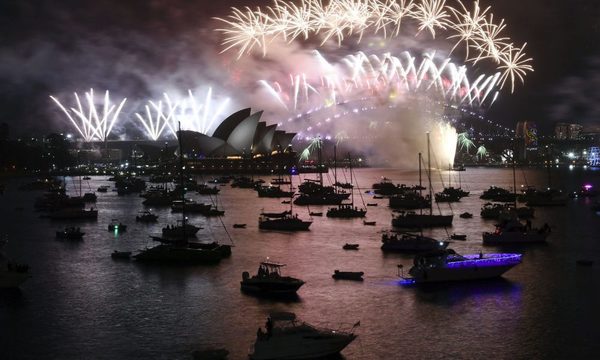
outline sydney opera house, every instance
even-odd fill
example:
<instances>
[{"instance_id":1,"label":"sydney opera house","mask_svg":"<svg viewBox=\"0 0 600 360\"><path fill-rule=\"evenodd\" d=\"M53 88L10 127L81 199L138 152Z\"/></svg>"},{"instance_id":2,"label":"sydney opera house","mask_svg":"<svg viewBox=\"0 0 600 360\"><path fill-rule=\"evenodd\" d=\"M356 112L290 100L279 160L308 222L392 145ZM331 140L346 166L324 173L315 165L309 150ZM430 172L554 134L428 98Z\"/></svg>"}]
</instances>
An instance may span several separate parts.
<instances>
[{"instance_id":1,"label":"sydney opera house","mask_svg":"<svg viewBox=\"0 0 600 360\"><path fill-rule=\"evenodd\" d=\"M291 148L291 143L296 133L290 133L277 129L277 125L267 125L265 121L260 121L263 111L252 113L250 108L245 108L234 113L221 122L211 136L206 135L195 131L183 130L179 132L184 155L189 169L193 172L251 172L255 173L286 172L297 163L296 155ZM149 155L159 150L156 144L138 145L138 149Z\"/></svg>"}]
</instances>

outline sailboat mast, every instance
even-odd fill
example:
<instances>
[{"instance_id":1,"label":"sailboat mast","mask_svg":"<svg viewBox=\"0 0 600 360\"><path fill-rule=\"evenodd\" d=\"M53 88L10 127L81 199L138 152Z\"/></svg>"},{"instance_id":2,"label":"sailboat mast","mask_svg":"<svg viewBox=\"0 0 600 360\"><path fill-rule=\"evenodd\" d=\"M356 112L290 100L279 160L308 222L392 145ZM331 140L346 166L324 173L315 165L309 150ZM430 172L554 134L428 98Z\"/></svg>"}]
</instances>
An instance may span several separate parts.
<instances>
[{"instance_id":1,"label":"sailboat mast","mask_svg":"<svg viewBox=\"0 0 600 360\"><path fill-rule=\"evenodd\" d=\"M419 177L419 195L421 199L422 197L422 174L421 163L422 155L419 151L418 155L418 159ZM422 214L422 206L420 209L420 213Z\"/></svg>"},{"instance_id":2,"label":"sailboat mast","mask_svg":"<svg viewBox=\"0 0 600 360\"><path fill-rule=\"evenodd\" d=\"M181 129L181 124L182 123L178 122L178 134L179 156L179 177L181 189L180 188L181 193L182 207L182 230L184 240L185 238L185 227L186 223L185 212L185 199L184 182L183 169L184 171L183 154L182 136Z\"/></svg>"},{"instance_id":3,"label":"sailboat mast","mask_svg":"<svg viewBox=\"0 0 600 360\"><path fill-rule=\"evenodd\" d=\"M517 208L517 202L516 183L516 169L515 171L516 166L514 146L514 142L513 144L513 151L512 162L513 182L513 187L514 201L514 205L515 211Z\"/></svg>"},{"instance_id":4,"label":"sailboat mast","mask_svg":"<svg viewBox=\"0 0 600 360\"><path fill-rule=\"evenodd\" d=\"M430 217L432 214L432 207L433 201L432 190L431 169L431 164L430 143L430 134L431 133L427 132L427 141L428 161L428 173L429 189L430 205L429 210L430 208Z\"/></svg>"},{"instance_id":5,"label":"sailboat mast","mask_svg":"<svg viewBox=\"0 0 600 360\"><path fill-rule=\"evenodd\" d=\"M322 187L323 186L323 182L322 165L322 155L320 138L319 138L317 143L318 149L317 153L318 155L318 160L317 169L319 176L319 183L321 186Z\"/></svg>"},{"instance_id":6,"label":"sailboat mast","mask_svg":"<svg viewBox=\"0 0 600 360\"><path fill-rule=\"evenodd\" d=\"M353 185L352 165L352 162L351 157L349 152L348 155L349 162L350 180L350 184ZM352 185L351 192L351 198L352 206L354 206L354 190Z\"/></svg>"},{"instance_id":7,"label":"sailboat mast","mask_svg":"<svg viewBox=\"0 0 600 360\"><path fill-rule=\"evenodd\" d=\"M337 162L336 149L336 145L334 142L334 149L333 147L334 153L334 189L337 193Z\"/></svg>"}]
</instances>

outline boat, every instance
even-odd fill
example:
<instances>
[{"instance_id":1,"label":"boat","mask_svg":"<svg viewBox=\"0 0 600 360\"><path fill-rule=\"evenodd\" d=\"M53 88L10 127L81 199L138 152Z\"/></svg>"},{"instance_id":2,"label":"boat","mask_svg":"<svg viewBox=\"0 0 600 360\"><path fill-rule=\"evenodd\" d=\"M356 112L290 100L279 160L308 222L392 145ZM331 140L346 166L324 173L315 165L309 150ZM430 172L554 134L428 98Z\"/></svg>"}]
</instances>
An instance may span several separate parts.
<instances>
[{"instance_id":1,"label":"boat","mask_svg":"<svg viewBox=\"0 0 600 360\"><path fill-rule=\"evenodd\" d=\"M246 226L246 224L233 224L233 228L245 228Z\"/></svg>"},{"instance_id":2,"label":"boat","mask_svg":"<svg viewBox=\"0 0 600 360\"><path fill-rule=\"evenodd\" d=\"M440 203L443 202L448 203L455 202L459 202L461 199L461 197L455 194L443 193L445 192L439 192L441 193L436 193L434 196L436 202Z\"/></svg>"},{"instance_id":3,"label":"boat","mask_svg":"<svg viewBox=\"0 0 600 360\"><path fill-rule=\"evenodd\" d=\"M328 209L326 215L327 217L338 218L347 218L366 217L366 209L358 209L355 205L353 208L352 204L342 204L337 207Z\"/></svg>"},{"instance_id":4,"label":"boat","mask_svg":"<svg viewBox=\"0 0 600 360\"><path fill-rule=\"evenodd\" d=\"M305 221L300 219L297 214L295 215L288 214L282 217L275 218L263 216L259 216L259 229L266 230L296 231L304 231L308 230L313 221Z\"/></svg>"},{"instance_id":5,"label":"boat","mask_svg":"<svg viewBox=\"0 0 600 360\"><path fill-rule=\"evenodd\" d=\"M97 192L104 193L108 192L109 186L103 185L97 188Z\"/></svg>"},{"instance_id":6,"label":"boat","mask_svg":"<svg viewBox=\"0 0 600 360\"><path fill-rule=\"evenodd\" d=\"M256 189L257 192L259 197L276 198L282 198L280 197L290 198L294 195L294 191L286 191L282 190L280 186L258 186Z\"/></svg>"},{"instance_id":7,"label":"boat","mask_svg":"<svg viewBox=\"0 0 600 360\"><path fill-rule=\"evenodd\" d=\"M419 209L426 208L431 206L431 201L429 196L424 196L414 191L406 192L401 194L397 194L389 197L389 207L393 209L405 209L409 210L414 209Z\"/></svg>"},{"instance_id":8,"label":"boat","mask_svg":"<svg viewBox=\"0 0 600 360\"><path fill-rule=\"evenodd\" d=\"M3 240L0 244L0 289L15 288L19 287L23 283L30 277L29 270L29 266L24 264L20 264L15 262L8 259L3 251L3 247L6 245L7 241Z\"/></svg>"},{"instance_id":9,"label":"boat","mask_svg":"<svg viewBox=\"0 0 600 360\"><path fill-rule=\"evenodd\" d=\"M289 312L270 313L266 326L266 332L259 328L252 352L249 356L251 360L290 359L305 359L322 358L340 353L349 344L358 336L353 333L360 322L356 323L352 328L347 331L318 328L314 326L297 320L296 315Z\"/></svg>"},{"instance_id":10,"label":"boat","mask_svg":"<svg viewBox=\"0 0 600 360\"><path fill-rule=\"evenodd\" d=\"M468 212L464 212L459 215L460 218L467 219L473 218L473 214Z\"/></svg>"},{"instance_id":11,"label":"boat","mask_svg":"<svg viewBox=\"0 0 600 360\"><path fill-rule=\"evenodd\" d=\"M261 214L260 215L265 217L272 218L282 218L288 215L291 215L291 210L288 210L286 211L274 213L270 212L264 213L266 212L261 212ZM312 213L311 214L312 216Z\"/></svg>"},{"instance_id":12,"label":"boat","mask_svg":"<svg viewBox=\"0 0 600 360\"><path fill-rule=\"evenodd\" d=\"M152 223L157 222L158 216L154 214L149 211L143 211L139 213L141 214L136 216L136 221L141 222L148 223Z\"/></svg>"},{"instance_id":13,"label":"boat","mask_svg":"<svg viewBox=\"0 0 600 360\"><path fill-rule=\"evenodd\" d=\"M350 280L354 280L361 281L363 280L362 276L364 275L364 272L359 272L343 271L335 270L333 275L331 277L337 280L339 279Z\"/></svg>"},{"instance_id":14,"label":"boat","mask_svg":"<svg viewBox=\"0 0 600 360\"><path fill-rule=\"evenodd\" d=\"M379 196L375 195L374 197L373 195L373 199L382 199L385 197L383 196Z\"/></svg>"},{"instance_id":15,"label":"boat","mask_svg":"<svg viewBox=\"0 0 600 360\"><path fill-rule=\"evenodd\" d=\"M500 202L514 202L517 198L515 194L511 193L510 191L503 188L494 186L489 186L491 187L484 191L480 197L482 199Z\"/></svg>"},{"instance_id":16,"label":"boat","mask_svg":"<svg viewBox=\"0 0 600 360\"><path fill-rule=\"evenodd\" d=\"M81 179L86 180L91 180L91 177L87 176L85 176Z\"/></svg>"},{"instance_id":17,"label":"boat","mask_svg":"<svg viewBox=\"0 0 600 360\"><path fill-rule=\"evenodd\" d=\"M162 236L169 238L183 238L194 237L201 228L188 223L186 218L183 220L178 220L177 225L169 225L162 228Z\"/></svg>"},{"instance_id":18,"label":"boat","mask_svg":"<svg viewBox=\"0 0 600 360\"><path fill-rule=\"evenodd\" d=\"M454 233L449 237L453 240L466 240L467 236L468 235L462 234L458 234Z\"/></svg>"},{"instance_id":19,"label":"boat","mask_svg":"<svg viewBox=\"0 0 600 360\"><path fill-rule=\"evenodd\" d=\"M597 190L593 189L593 185L589 184L586 184L581 187L579 191L574 191L569 194L569 197L574 198L590 198L595 197L599 195L599 193Z\"/></svg>"},{"instance_id":20,"label":"boat","mask_svg":"<svg viewBox=\"0 0 600 360\"><path fill-rule=\"evenodd\" d=\"M363 224L366 226L374 226L376 225L376 221L363 221Z\"/></svg>"},{"instance_id":21,"label":"boat","mask_svg":"<svg viewBox=\"0 0 600 360\"><path fill-rule=\"evenodd\" d=\"M129 251L120 251L114 250L112 254L111 252L111 257L114 259L130 259L131 255L131 252Z\"/></svg>"},{"instance_id":22,"label":"boat","mask_svg":"<svg viewBox=\"0 0 600 360\"><path fill-rule=\"evenodd\" d=\"M81 240L85 234L85 233L81 231L79 227L75 228L76 227L68 227L61 231L56 231L56 238L58 239L77 240Z\"/></svg>"},{"instance_id":23,"label":"boat","mask_svg":"<svg viewBox=\"0 0 600 360\"><path fill-rule=\"evenodd\" d=\"M452 225L453 217L455 215L434 215L433 212L432 202L429 200L429 214L402 211L396 216L392 218L392 226L402 228L421 228L444 227L448 227ZM428 165L429 195L429 199L432 199L431 167L430 144L430 140L429 133L427 133ZM421 187L421 152L418 156L419 170L419 187Z\"/></svg>"},{"instance_id":24,"label":"boat","mask_svg":"<svg viewBox=\"0 0 600 360\"><path fill-rule=\"evenodd\" d=\"M449 245L449 241L440 241L432 238L410 233L404 233L400 234L394 233L384 233L382 236L382 241L381 250L385 252L421 252L437 250L443 250Z\"/></svg>"},{"instance_id":25,"label":"boat","mask_svg":"<svg viewBox=\"0 0 600 360\"><path fill-rule=\"evenodd\" d=\"M344 250L358 250L359 248L359 244L356 244L346 243L343 247Z\"/></svg>"},{"instance_id":26,"label":"boat","mask_svg":"<svg viewBox=\"0 0 600 360\"><path fill-rule=\"evenodd\" d=\"M295 294L297 291L305 282L297 278L281 275L281 269L286 265L268 261L264 261L260 263L257 274L251 277L249 273L246 271L242 273L241 290L248 292L254 292L264 294L277 294L281 295L286 294Z\"/></svg>"},{"instance_id":27,"label":"boat","mask_svg":"<svg viewBox=\"0 0 600 360\"><path fill-rule=\"evenodd\" d=\"M97 199L97 195L94 193L84 193L84 196L83 194L82 199L86 202L96 202Z\"/></svg>"},{"instance_id":28,"label":"boat","mask_svg":"<svg viewBox=\"0 0 600 360\"><path fill-rule=\"evenodd\" d=\"M546 242L546 240L551 231L549 226L546 223L542 229L531 228L531 223L529 220L525 226L518 219L512 219L497 225L495 232L483 232L483 243L496 245L509 244L538 243Z\"/></svg>"},{"instance_id":29,"label":"boat","mask_svg":"<svg viewBox=\"0 0 600 360\"><path fill-rule=\"evenodd\" d=\"M290 204L291 202L291 200L285 200L280 203L284 204Z\"/></svg>"},{"instance_id":30,"label":"boat","mask_svg":"<svg viewBox=\"0 0 600 360\"><path fill-rule=\"evenodd\" d=\"M219 188L215 186L211 187L209 185L205 184L199 184L201 185L197 185L196 190L198 194L203 195L214 195L219 194L220 190Z\"/></svg>"},{"instance_id":31,"label":"boat","mask_svg":"<svg viewBox=\"0 0 600 360\"><path fill-rule=\"evenodd\" d=\"M323 215L323 213L321 212L310 212L309 215L311 216L315 216L319 217Z\"/></svg>"},{"instance_id":32,"label":"boat","mask_svg":"<svg viewBox=\"0 0 600 360\"><path fill-rule=\"evenodd\" d=\"M370 206L378 206L378 204L376 203L368 203L365 205Z\"/></svg>"},{"instance_id":33,"label":"boat","mask_svg":"<svg viewBox=\"0 0 600 360\"><path fill-rule=\"evenodd\" d=\"M410 277L402 277L401 283L405 285L425 283L459 281L472 280L499 277L507 271L517 265L521 263L522 254L507 253L485 254L481 253L477 254L458 255L453 249L445 249L417 255L414 259L414 264L409 271Z\"/></svg>"},{"instance_id":34,"label":"boat","mask_svg":"<svg viewBox=\"0 0 600 360\"><path fill-rule=\"evenodd\" d=\"M108 231L123 232L125 232L127 229L127 225L123 224L116 219L112 219L111 223L108 226Z\"/></svg>"},{"instance_id":35,"label":"boat","mask_svg":"<svg viewBox=\"0 0 600 360\"><path fill-rule=\"evenodd\" d=\"M211 204L197 203L196 201L189 199L183 200L175 200L172 202L171 209L174 213L180 212L193 213L201 213L201 214L206 212L211 208Z\"/></svg>"}]
</instances>

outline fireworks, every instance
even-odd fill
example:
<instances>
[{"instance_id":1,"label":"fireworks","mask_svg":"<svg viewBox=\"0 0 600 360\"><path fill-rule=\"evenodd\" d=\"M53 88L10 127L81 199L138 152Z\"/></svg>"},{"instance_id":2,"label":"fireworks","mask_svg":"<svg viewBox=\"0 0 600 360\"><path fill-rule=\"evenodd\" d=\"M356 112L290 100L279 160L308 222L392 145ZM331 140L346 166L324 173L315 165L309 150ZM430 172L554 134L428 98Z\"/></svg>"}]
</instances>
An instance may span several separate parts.
<instances>
[{"instance_id":1,"label":"fireworks","mask_svg":"<svg viewBox=\"0 0 600 360\"><path fill-rule=\"evenodd\" d=\"M465 132L458 134L457 140L460 147L460 150L465 149L468 155L470 148L476 147L475 146L473 142L473 141L468 138L468 133Z\"/></svg>"},{"instance_id":2,"label":"fireworks","mask_svg":"<svg viewBox=\"0 0 600 360\"><path fill-rule=\"evenodd\" d=\"M137 113L135 114L138 120L140 121L150 138L155 141L159 139L165 129L169 129L174 136L176 133L173 120L175 111L177 109L177 105L173 105L167 94L164 94L168 110L166 114L163 110L163 102L159 100L158 104L150 100L148 105L145 106L145 115Z\"/></svg>"},{"instance_id":3,"label":"fireworks","mask_svg":"<svg viewBox=\"0 0 600 360\"><path fill-rule=\"evenodd\" d=\"M457 143L458 136L455 128L450 124L446 122L439 122L437 128L439 136L439 144L441 148L441 157L440 161L443 168L445 164L453 165L454 161Z\"/></svg>"},{"instance_id":4,"label":"fireworks","mask_svg":"<svg viewBox=\"0 0 600 360\"><path fill-rule=\"evenodd\" d=\"M487 155L487 148L486 150L485 146L481 145L482 146L479 146L477 150L476 155L479 159L481 159Z\"/></svg>"},{"instance_id":5,"label":"fireworks","mask_svg":"<svg viewBox=\"0 0 600 360\"><path fill-rule=\"evenodd\" d=\"M467 9L459 0L457 7L448 5L445 0L331 0L325 5L322 0L304 0L298 5L280 0L275 0L273 6L253 10L247 7L243 9L233 8L232 12L227 18L215 18L227 26L216 30L224 34L223 52L236 48L239 58L259 47L265 56L270 42L279 36L290 43L300 36L305 40L313 36L321 36L321 46L331 39L340 46L346 37L355 37L359 42L367 31L375 34L382 33L384 37L400 35L401 24L406 20L416 23L417 33L428 32L435 39L437 31L443 31L448 39L455 42L453 50L462 43L465 47L466 59L474 63L490 58L502 73L501 87L510 79L510 87L513 92L516 80L523 81L524 76L533 70L531 63L532 59L527 57L523 51L525 46L514 46L508 37L502 35L506 25L503 19L498 22L488 8L481 10L478 1L474 1L472 10ZM470 51L475 51L474 55L470 57Z\"/></svg>"},{"instance_id":6,"label":"fireworks","mask_svg":"<svg viewBox=\"0 0 600 360\"><path fill-rule=\"evenodd\" d=\"M321 137L315 137L313 138L312 138L310 143L301 153L299 157L300 160L308 160L312 152L316 149L320 149L322 145L322 141Z\"/></svg>"},{"instance_id":7,"label":"fireworks","mask_svg":"<svg viewBox=\"0 0 600 360\"><path fill-rule=\"evenodd\" d=\"M490 76L482 75L472 82L468 79L465 66L456 66L448 58L438 59L434 53L425 54L419 63L409 52L403 52L397 57L387 53L380 56L376 55L368 56L362 52L346 56L337 64L331 64L320 54L316 52L316 74L310 80L306 74L290 75L287 83L259 81L271 97L287 111L296 111L301 109L303 105L314 105L328 107L346 99L362 98L366 95L384 97L391 102L395 101L400 93L434 92L447 102L463 105L481 106L485 104L490 106L495 100L497 91L501 77L500 72Z\"/></svg>"},{"instance_id":8,"label":"fireworks","mask_svg":"<svg viewBox=\"0 0 600 360\"><path fill-rule=\"evenodd\" d=\"M111 103L109 91L107 89L100 105L102 109L100 117L94 98L94 90L90 88L90 91L85 93L85 102L82 102L79 95L74 93L76 108L71 106L70 111L56 98L50 95L50 97L58 106L63 111L67 118L84 139L84 141L89 142L95 140L105 141L108 137L112 130L126 101L126 97L117 105Z\"/></svg>"}]
</instances>

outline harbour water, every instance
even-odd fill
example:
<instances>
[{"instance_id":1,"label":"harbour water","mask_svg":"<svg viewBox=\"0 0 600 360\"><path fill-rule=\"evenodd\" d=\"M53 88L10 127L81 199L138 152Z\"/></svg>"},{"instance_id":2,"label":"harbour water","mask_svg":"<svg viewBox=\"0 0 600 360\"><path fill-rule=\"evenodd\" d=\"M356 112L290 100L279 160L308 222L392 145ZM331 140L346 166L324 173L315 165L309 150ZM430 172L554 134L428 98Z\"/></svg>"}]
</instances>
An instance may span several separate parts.
<instances>
[{"instance_id":1,"label":"harbour water","mask_svg":"<svg viewBox=\"0 0 600 360\"><path fill-rule=\"evenodd\" d=\"M203 226L197 238L228 243L230 234L234 244L232 256L216 266L171 267L113 260L109 255L114 249L135 251L154 245L148 235L159 233L161 226L175 222L179 215L166 208L151 209L160 216L157 224L135 223L135 215L145 209L138 194L117 197L117 192L98 193L99 220L77 223L86 234L82 242L57 241L53 233L71 223L44 220L33 209L34 199L42 193L15 190L22 179L13 179L0 199L0 233L8 235L7 253L16 260L30 264L32 276L17 292L0 292L0 359L191 359L191 352L208 346L228 348L231 359L245 359L257 333L270 311L291 311L314 325L348 328L359 320L358 338L343 351L342 359L426 359L447 358L540 359L595 358L600 352L597 330L600 309L600 216L590 210L591 199L570 200L566 207L537 208L533 226L552 225L548 244L514 248L483 247L481 232L494 230L494 221L480 219L481 192L491 185L513 187L512 169L470 168L461 173L462 187L472 194L454 205L440 204L441 212L455 214L453 227L447 232L467 234L467 241L454 241L450 247L461 253L510 251L523 253L523 263L506 273L502 279L410 289L398 284L397 265L411 266L411 255L385 254L380 250L382 231L390 228L392 214L385 199L374 199L363 191L386 176L395 183L417 184L417 172L388 169L359 169L354 172L361 190L355 189L355 203L363 207L359 191L367 203L377 202L379 206L367 208L367 220L377 222L376 226L364 226L362 219L342 220L316 216L309 232L288 233L257 230L259 212L286 210L280 199L259 199L254 190L221 187L220 204L227 212L221 219L190 215L191 223ZM254 297L240 292L241 272L255 273L259 262L266 258L287 264L284 272L307 281L294 300L280 301ZM564 171L553 175L553 184L573 191L587 181L600 190L600 171ZM545 186L548 181L544 170L517 170L517 184ZM331 279L334 269L365 272L363 283ZM129 225L126 233L116 234L106 229L113 218ZM88 181L92 190L101 185L114 185L104 175ZM593 267L576 266L576 260L584 258L596 261ZM359 251L343 251L345 242L360 243ZM298 216L309 219L307 207L293 207ZM444 228L425 233L441 238L449 237ZM77 179L65 178L71 191L79 187ZM461 219L457 215L467 210L475 215L473 219ZM233 223L247 223L246 229L233 229ZM439 176L434 179L434 189L442 190ZM208 196L193 195L195 199L208 202ZM311 211L326 211L326 207L310 207ZM85 180L82 189L89 190Z\"/></svg>"}]
</instances>

